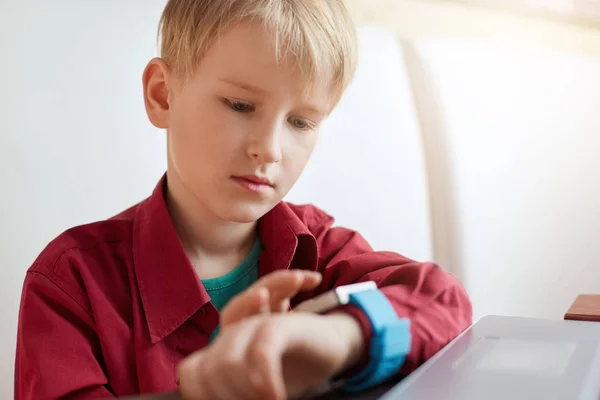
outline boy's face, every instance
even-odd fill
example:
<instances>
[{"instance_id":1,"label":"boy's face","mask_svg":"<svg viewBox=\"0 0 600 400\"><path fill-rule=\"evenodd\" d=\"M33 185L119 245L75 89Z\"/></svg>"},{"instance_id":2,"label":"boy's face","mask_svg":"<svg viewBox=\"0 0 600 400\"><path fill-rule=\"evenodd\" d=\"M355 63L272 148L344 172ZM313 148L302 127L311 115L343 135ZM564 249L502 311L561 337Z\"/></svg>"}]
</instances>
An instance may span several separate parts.
<instances>
[{"instance_id":1,"label":"boy's face","mask_svg":"<svg viewBox=\"0 0 600 400\"><path fill-rule=\"evenodd\" d=\"M320 124L331 111L331 99L330 80L324 79L314 85L310 97L304 96L304 80L293 65L277 63L274 40L258 24L242 24L226 32L217 40L203 59L192 79L182 84L175 79L161 60L153 60L147 69L144 78L147 108L150 118L155 125L168 130L169 182L175 180L187 202L202 208L221 220L236 222L253 222L263 216L285 196L300 176L314 148Z\"/></svg>"}]
</instances>

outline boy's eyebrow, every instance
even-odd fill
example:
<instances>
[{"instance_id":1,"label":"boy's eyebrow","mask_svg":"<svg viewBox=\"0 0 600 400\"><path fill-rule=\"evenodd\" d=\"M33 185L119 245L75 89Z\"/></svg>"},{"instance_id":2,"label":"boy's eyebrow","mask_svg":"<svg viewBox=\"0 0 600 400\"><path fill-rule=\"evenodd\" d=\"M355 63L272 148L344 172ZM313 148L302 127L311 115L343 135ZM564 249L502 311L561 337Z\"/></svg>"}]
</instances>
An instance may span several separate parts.
<instances>
[{"instance_id":1,"label":"boy's eyebrow","mask_svg":"<svg viewBox=\"0 0 600 400\"><path fill-rule=\"evenodd\" d=\"M319 107L308 104L307 104L302 107L302 108L307 111L318 115L321 116L325 116L328 114L323 110L319 108Z\"/></svg>"},{"instance_id":2,"label":"boy's eyebrow","mask_svg":"<svg viewBox=\"0 0 600 400\"><path fill-rule=\"evenodd\" d=\"M244 90L257 93L259 94L263 94L267 92L266 90L253 85L238 81L237 80L224 78L219 80L230 85L236 86Z\"/></svg>"}]
</instances>

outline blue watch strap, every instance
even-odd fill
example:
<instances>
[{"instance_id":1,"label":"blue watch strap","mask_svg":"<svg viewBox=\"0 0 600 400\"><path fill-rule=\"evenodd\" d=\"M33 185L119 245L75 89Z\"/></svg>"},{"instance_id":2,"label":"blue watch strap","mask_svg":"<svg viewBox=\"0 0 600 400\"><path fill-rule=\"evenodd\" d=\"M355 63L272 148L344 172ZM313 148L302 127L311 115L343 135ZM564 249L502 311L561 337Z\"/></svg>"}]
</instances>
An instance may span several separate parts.
<instances>
[{"instance_id":1,"label":"blue watch strap","mask_svg":"<svg viewBox=\"0 0 600 400\"><path fill-rule=\"evenodd\" d=\"M350 293L349 303L360 308L368 318L372 326L373 334L369 352L370 360L366 367L356 375L346 380L344 390L349 391L356 391L363 390L378 384L389 378L399 371L411 347L410 321L406 319L400 319L387 298L380 290L376 289Z\"/></svg>"}]
</instances>

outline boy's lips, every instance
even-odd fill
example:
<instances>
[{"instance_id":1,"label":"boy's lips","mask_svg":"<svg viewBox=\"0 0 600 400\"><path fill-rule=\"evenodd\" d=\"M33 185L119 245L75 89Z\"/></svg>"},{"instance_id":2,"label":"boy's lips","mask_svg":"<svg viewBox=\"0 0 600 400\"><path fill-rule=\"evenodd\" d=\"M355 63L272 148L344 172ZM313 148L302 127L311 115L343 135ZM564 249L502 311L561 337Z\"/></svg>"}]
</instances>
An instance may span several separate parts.
<instances>
[{"instance_id":1,"label":"boy's lips","mask_svg":"<svg viewBox=\"0 0 600 400\"><path fill-rule=\"evenodd\" d=\"M231 178L240 185L246 189L253 192L262 192L273 189L275 185L267 178L254 175L246 175L244 176L234 176Z\"/></svg>"}]
</instances>

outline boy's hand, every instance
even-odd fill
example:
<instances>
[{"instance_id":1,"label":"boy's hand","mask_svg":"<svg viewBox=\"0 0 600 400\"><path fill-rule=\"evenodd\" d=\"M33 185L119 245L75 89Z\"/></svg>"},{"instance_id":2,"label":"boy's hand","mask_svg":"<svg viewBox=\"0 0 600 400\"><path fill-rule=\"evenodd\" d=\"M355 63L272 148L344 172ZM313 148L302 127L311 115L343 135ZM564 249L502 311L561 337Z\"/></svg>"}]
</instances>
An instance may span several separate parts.
<instances>
[{"instance_id":1,"label":"boy's hand","mask_svg":"<svg viewBox=\"0 0 600 400\"><path fill-rule=\"evenodd\" d=\"M301 291L311 290L316 288L321 282L321 273L303 270L280 270L267 275L260 279L249 288L232 299L222 311L220 315L220 325L222 329L232 324L254 315L275 312L287 312L289 308L291 298Z\"/></svg>"},{"instance_id":2,"label":"boy's hand","mask_svg":"<svg viewBox=\"0 0 600 400\"><path fill-rule=\"evenodd\" d=\"M225 327L211 345L189 356L179 365L180 391L185 400L195 399L218 400L243 399L282 400L317 387L331 377L357 363L362 353L363 342L362 333L358 324L351 316L340 313L325 316L299 312L295 313L256 315Z\"/></svg>"}]
</instances>

